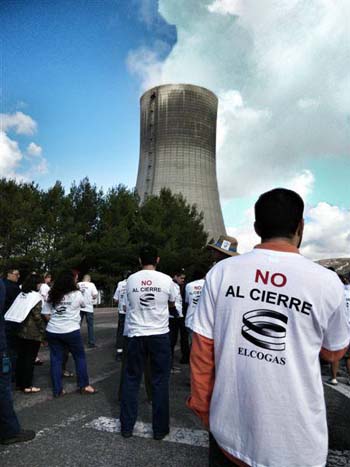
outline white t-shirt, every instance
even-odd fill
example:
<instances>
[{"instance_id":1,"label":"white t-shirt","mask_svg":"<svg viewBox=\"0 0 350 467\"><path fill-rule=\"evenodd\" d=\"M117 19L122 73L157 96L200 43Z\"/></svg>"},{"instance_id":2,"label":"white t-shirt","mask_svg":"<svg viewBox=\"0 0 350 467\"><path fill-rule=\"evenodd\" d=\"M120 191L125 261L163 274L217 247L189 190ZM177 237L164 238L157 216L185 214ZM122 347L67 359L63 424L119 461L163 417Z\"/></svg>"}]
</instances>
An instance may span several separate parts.
<instances>
[{"instance_id":1,"label":"white t-shirt","mask_svg":"<svg viewBox=\"0 0 350 467\"><path fill-rule=\"evenodd\" d=\"M118 302L118 313L121 314L125 314L124 305L124 298L126 291L126 279L122 281L118 282L117 287L113 296L114 300Z\"/></svg>"},{"instance_id":2,"label":"white t-shirt","mask_svg":"<svg viewBox=\"0 0 350 467\"><path fill-rule=\"evenodd\" d=\"M39 302L43 302L41 295L35 291L31 291L33 292L25 293L21 292L16 298L9 309L7 311L4 317L6 321L21 323L26 319L30 312Z\"/></svg>"},{"instance_id":3,"label":"white t-shirt","mask_svg":"<svg viewBox=\"0 0 350 467\"><path fill-rule=\"evenodd\" d=\"M42 297L46 303L48 296L50 289L49 285L46 283L42 283L40 286L39 292Z\"/></svg>"},{"instance_id":4,"label":"white t-shirt","mask_svg":"<svg viewBox=\"0 0 350 467\"><path fill-rule=\"evenodd\" d=\"M129 337L151 335L156 335L165 334L169 332L168 320L169 316L168 302L175 302L175 293L174 284L171 277L155 270L142 270L128 277L126 288L126 322L124 334Z\"/></svg>"},{"instance_id":5,"label":"white t-shirt","mask_svg":"<svg viewBox=\"0 0 350 467\"><path fill-rule=\"evenodd\" d=\"M193 324L193 320L194 314L198 304L199 300L204 285L205 279L200 279L195 281L194 281L187 284L185 290L185 301L188 305L186 317L185 322L186 327L192 329Z\"/></svg>"},{"instance_id":6,"label":"white t-shirt","mask_svg":"<svg viewBox=\"0 0 350 467\"><path fill-rule=\"evenodd\" d=\"M77 290L65 295L60 303L54 307L50 303L46 302L42 314L50 314L51 316L46 329L49 332L60 334L73 332L80 329L80 310L85 306L85 302L82 293Z\"/></svg>"},{"instance_id":7,"label":"white t-shirt","mask_svg":"<svg viewBox=\"0 0 350 467\"><path fill-rule=\"evenodd\" d=\"M183 309L181 291L180 286L175 282L173 281L174 288L175 294L175 307L178 313L178 317L183 317ZM175 317L169 314L169 318L173 319Z\"/></svg>"},{"instance_id":8,"label":"white t-shirt","mask_svg":"<svg viewBox=\"0 0 350 467\"><path fill-rule=\"evenodd\" d=\"M92 282L83 281L78 283L78 286L83 295L85 303L86 304L84 308L81 308L81 311L87 312L91 312L92 313L94 311L93 307L94 299L98 296L98 292L94 283Z\"/></svg>"},{"instance_id":9,"label":"white t-shirt","mask_svg":"<svg viewBox=\"0 0 350 467\"><path fill-rule=\"evenodd\" d=\"M215 363L215 382L210 407L210 429L218 443L224 450L254 467L323 467L326 463L328 440L325 405L319 361L321 346L333 351L345 348L349 343L350 329L346 319L344 289L336 274L298 254L260 249L256 249L249 253L221 261L208 273L193 324L193 331L214 341Z\"/></svg>"}]
</instances>

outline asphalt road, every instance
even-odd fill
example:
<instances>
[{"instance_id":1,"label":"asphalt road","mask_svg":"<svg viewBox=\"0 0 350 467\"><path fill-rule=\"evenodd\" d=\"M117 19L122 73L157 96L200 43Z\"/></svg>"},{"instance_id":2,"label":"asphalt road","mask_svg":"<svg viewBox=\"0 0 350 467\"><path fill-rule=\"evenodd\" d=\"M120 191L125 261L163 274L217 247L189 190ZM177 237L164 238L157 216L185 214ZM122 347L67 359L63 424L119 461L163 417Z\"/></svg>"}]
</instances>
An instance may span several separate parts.
<instances>
[{"instance_id":1,"label":"asphalt road","mask_svg":"<svg viewBox=\"0 0 350 467\"><path fill-rule=\"evenodd\" d=\"M65 388L70 393L63 398L53 399L50 387L48 353L48 349L41 350L40 356L44 362L43 366L35 368L35 385L40 386L42 390L40 394L26 395L18 392L14 394L16 408L22 427L36 430L37 436L33 441L10 446L0 446L0 467L26 466L31 467L121 466L126 467L204 467L208 465L207 436L198 420L184 405L189 392L189 370L187 365L181 365L182 372L171 376L171 424L172 430L169 438L162 441L155 441L150 437L149 424L151 420L151 407L147 401L144 386L140 390L139 421L135 435L129 439L122 438L118 431L117 419L119 414L119 407L117 395L120 372L120 363L116 362L114 346L116 327L116 311L109 309L100 309L95 312L95 327L98 349L87 349L88 368L91 382L100 392L93 396L83 396L76 393L75 378L65 378ZM350 448L347 444L347 437L342 436L343 431L342 423L349 428L350 421L344 408L347 403L350 408L350 389L348 398L345 386L343 391L326 388L327 403L330 407L330 421L333 438L328 467L350 466ZM86 326L84 322L83 333L86 341ZM74 366L70 358L69 366L73 372Z\"/></svg>"}]
</instances>

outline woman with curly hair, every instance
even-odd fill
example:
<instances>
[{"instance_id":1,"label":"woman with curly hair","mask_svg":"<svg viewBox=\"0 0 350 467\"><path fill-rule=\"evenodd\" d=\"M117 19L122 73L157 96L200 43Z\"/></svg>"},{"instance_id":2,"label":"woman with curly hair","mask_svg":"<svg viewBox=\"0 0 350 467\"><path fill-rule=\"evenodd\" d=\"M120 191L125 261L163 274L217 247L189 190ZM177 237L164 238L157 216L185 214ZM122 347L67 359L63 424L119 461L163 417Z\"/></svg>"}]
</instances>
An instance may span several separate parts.
<instances>
[{"instance_id":1,"label":"woman with curly hair","mask_svg":"<svg viewBox=\"0 0 350 467\"><path fill-rule=\"evenodd\" d=\"M78 386L81 394L93 395L97 392L89 383L85 354L82 340L80 332L80 309L85 306L83 295L77 288L75 275L70 271L66 271L58 275L49 293L44 313L51 315L46 330L47 339L50 351L51 375L54 398L65 394L62 385L62 365L65 349L68 348L72 355L75 363Z\"/></svg>"}]
</instances>

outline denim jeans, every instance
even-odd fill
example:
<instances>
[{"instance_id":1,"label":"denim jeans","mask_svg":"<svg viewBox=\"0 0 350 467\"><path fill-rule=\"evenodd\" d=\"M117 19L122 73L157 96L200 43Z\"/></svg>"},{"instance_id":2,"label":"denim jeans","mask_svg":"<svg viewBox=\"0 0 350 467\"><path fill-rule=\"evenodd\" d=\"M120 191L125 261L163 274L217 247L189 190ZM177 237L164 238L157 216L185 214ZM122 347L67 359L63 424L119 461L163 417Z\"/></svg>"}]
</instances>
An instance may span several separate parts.
<instances>
[{"instance_id":1,"label":"denim jeans","mask_svg":"<svg viewBox=\"0 0 350 467\"><path fill-rule=\"evenodd\" d=\"M88 333L88 344L91 345L95 345L94 326L94 313L92 312L88 312L82 311L80 312L81 318L81 325L85 316L86 320Z\"/></svg>"},{"instance_id":2,"label":"denim jeans","mask_svg":"<svg viewBox=\"0 0 350 467\"><path fill-rule=\"evenodd\" d=\"M122 350L123 348L123 346L124 336L123 336L125 324L125 314L121 313L119 313L118 318L118 324L116 338L116 347L118 350Z\"/></svg>"},{"instance_id":3,"label":"denim jeans","mask_svg":"<svg viewBox=\"0 0 350 467\"><path fill-rule=\"evenodd\" d=\"M127 358L123 378L121 409L120 418L122 432L132 432L135 423L137 418L138 408L138 394L144 367L144 363L149 357L151 368L152 404L152 422L153 432L156 436L168 433L169 429L169 384L171 357L171 352L169 334L133 337L127 339Z\"/></svg>"},{"instance_id":4,"label":"denim jeans","mask_svg":"<svg viewBox=\"0 0 350 467\"><path fill-rule=\"evenodd\" d=\"M77 377L77 383L79 388L83 388L89 385L89 381L84 348L80 332L79 330L68 333L59 334L47 332L47 339L50 350L50 362L51 368L50 368L53 387L53 393L55 397L60 394L62 390L62 365L64 357L65 348L67 348L72 355L74 360Z\"/></svg>"},{"instance_id":5,"label":"denim jeans","mask_svg":"<svg viewBox=\"0 0 350 467\"><path fill-rule=\"evenodd\" d=\"M20 430L20 426L16 415L14 411L13 404L11 389L11 369L9 368L4 371L3 364L3 357L7 358L5 352L0 352L0 438L5 439L10 438L17 434Z\"/></svg>"}]
</instances>

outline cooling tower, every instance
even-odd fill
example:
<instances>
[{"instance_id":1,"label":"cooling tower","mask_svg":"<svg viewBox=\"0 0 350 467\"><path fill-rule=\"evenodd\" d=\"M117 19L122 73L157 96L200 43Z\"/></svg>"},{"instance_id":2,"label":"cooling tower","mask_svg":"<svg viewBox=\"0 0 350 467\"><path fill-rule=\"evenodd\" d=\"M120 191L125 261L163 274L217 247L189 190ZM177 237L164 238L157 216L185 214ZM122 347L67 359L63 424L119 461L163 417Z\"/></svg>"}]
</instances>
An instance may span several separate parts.
<instances>
[{"instance_id":1,"label":"cooling tower","mask_svg":"<svg viewBox=\"0 0 350 467\"><path fill-rule=\"evenodd\" d=\"M141 198L141 203L148 195L157 195L163 187L169 188L174 193L182 193L189 204L196 204L198 210L203 212L205 229L209 234L209 239L226 233L219 198L216 174L216 126L218 99L211 91L201 87L185 84L155 86L141 96L141 131L140 156L137 183L137 190Z\"/></svg>"}]
</instances>

